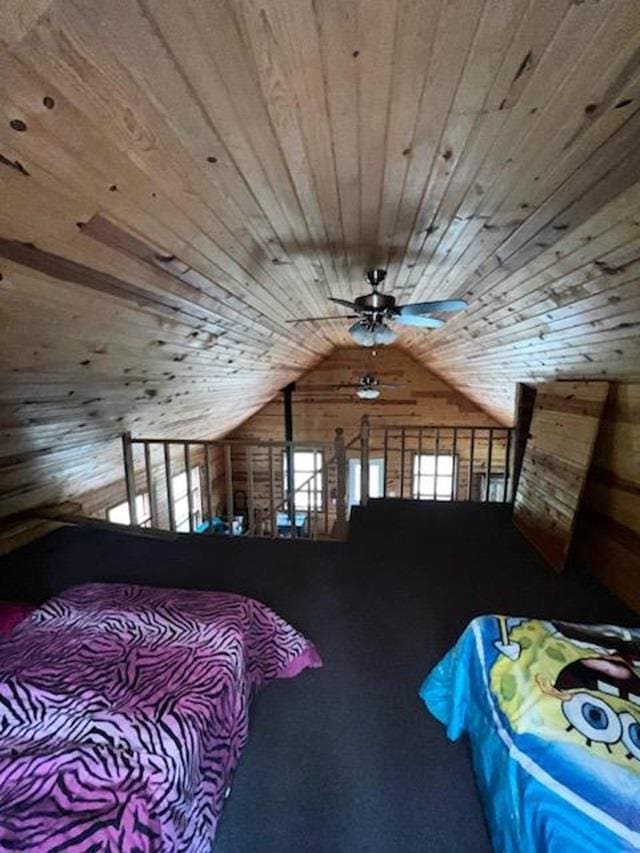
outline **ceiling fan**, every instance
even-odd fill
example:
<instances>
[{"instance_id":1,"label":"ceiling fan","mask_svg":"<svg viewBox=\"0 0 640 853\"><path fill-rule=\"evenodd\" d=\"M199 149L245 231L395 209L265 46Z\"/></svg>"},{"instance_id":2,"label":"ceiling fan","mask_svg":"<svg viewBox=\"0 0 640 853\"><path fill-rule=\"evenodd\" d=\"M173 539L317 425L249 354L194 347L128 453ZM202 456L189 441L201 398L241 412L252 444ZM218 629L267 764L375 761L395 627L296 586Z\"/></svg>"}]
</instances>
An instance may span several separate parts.
<instances>
[{"instance_id":1,"label":"ceiling fan","mask_svg":"<svg viewBox=\"0 0 640 853\"><path fill-rule=\"evenodd\" d=\"M375 399L379 396L382 389L398 389L402 385L395 383L382 383L374 376L370 374L366 374L361 377L359 382L355 383L338 383L333 385L305 386L300 390L311 391L326 391L348 389L356 389L357 396L361 399Z\"/></svg>"},{"instance_id":2,"label":"ceiling fan","mask_svg":"<svg viewBox=\"0 0 640 853\"><path fill-rule=\"evenodd\" d=\"M391 322L414 327L435 329L444 325L444 321L428 315L437 312L452 312L461 310L467 306L467 302L463 300L444 300L398 305L393 295L380 293L379 288L388 273L383 269L373 269L366 272L366 279L372 288L371 292L357 298L352 302L343 299L330 297L330 301L349 309L352 314L323 317L309 317L286 321L290 323L344 319L356 319L348 331L357 343L368 347L393 343L398 334L387 324Z\"/></svg>"},{"instance_id":3,"label":"ceiling fan","mask_svg":"<svg viewBox=\"0 0 640 853\"><path fill-rule=\"evenodd\" d=\"M374 375L369 374L362 376L359 383L343 384L334 386L339 389L348 388L355 388L357 396L361 399L370 400L378 398L382 389L397 389L402 386L396 383L381 383Z\"/></svg>"}]
</instances>

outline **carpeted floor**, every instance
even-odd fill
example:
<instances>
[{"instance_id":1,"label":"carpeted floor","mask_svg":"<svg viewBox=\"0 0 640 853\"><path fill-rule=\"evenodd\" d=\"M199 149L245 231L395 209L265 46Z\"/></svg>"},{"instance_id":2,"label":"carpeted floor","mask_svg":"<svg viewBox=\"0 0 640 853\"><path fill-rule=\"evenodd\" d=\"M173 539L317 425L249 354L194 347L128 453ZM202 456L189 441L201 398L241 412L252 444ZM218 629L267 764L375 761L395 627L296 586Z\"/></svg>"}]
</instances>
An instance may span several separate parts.
<instances>
[{"instance_id":1,"label":"carpeted floor","mask_svg":"<svg viewBox=\"0 0 640 853\"><path fill-rule=\"evenodd\" d=\"M267 687L254 702L251 731L218 832L216 850L222 853L360 853L416 853L420 851L489 851L489 847L465 741L451 745L416 697L419 683L475 614L493 612L637 625L639 620L592 579L575 570L556 577L512 528L507 509L496 505L417 504L388 500L354 513L349 544L186 537L175 543L157 542L127 535L67 527L0 560L0 596L39 600L81 581L106 580L231 590L262 599L315 641L324 659L325 667Z\"/></svg>"}]
</instances>

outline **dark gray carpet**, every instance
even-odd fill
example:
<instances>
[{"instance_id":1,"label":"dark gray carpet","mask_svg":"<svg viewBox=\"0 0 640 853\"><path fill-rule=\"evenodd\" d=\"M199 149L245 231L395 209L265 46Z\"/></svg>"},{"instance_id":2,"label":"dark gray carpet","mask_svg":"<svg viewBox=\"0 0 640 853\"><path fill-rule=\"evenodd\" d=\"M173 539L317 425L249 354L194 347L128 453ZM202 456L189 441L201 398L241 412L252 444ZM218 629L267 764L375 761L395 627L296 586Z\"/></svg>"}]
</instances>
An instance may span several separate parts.
<instances>
[{"instance_id":1,"label":"dark gray carpet","mask_svg":"<svg viewBox=\"0 0 640 853\"><path fill-rule=\"evenodd\" d=\"M231 590L262 599L315 641L326 666L265 688L254 703L250 736L219 828L216 849L224 853L309 851L313 853L483 851L489 848L465 742L450 744L416 697L421 679L455 640L468 620L479 613L500 612L633 625L639 620L592 579L574 570L559 577L546 567L511 526L507 510L501 506L425 504L387 500L354 514L349 544L238 540L209 537L185 537L176 543L156 542L126 535L71 528L60 530L0 561L0 595L39 600L81 581L106 580Z\"/></svg>"}]
</instances>

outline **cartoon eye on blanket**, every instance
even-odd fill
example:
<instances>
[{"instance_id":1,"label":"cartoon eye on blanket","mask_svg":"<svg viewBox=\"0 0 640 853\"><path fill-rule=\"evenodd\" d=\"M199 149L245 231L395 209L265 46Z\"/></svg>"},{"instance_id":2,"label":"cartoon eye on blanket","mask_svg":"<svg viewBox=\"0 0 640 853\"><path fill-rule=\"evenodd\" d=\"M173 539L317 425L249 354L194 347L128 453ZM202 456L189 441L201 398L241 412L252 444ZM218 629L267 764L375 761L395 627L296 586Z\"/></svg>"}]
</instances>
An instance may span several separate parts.
<instances>
[{"instance_id":1,"label":"cartoon eye on blanket","mask_svg":"<svg viewBox=\"0 0 640 853\"><path fill-rule=\"evenodd\" d=\"M594 696L584 693L576 693L562 703L562 710L569 724L568 730L576 729L585 737L588 747L594 741L605 744L610 752L610 745L618 742L622 735L622 724L620 719L613 709L604 701Z\"/></svg>"},{"instance_id":2,"label":"cartoon eye on blanket","mask_svg":"<svg viewBox=\"0 0 640 853\"><path fill-rule=\"evenodd\" d=\"M625 712L620 715L620 721L622 725L622 739L623 743L627 749L627 756L629 759L633 757L640 760L640 723L629 713Z\"/></svg>"}]
</instances>

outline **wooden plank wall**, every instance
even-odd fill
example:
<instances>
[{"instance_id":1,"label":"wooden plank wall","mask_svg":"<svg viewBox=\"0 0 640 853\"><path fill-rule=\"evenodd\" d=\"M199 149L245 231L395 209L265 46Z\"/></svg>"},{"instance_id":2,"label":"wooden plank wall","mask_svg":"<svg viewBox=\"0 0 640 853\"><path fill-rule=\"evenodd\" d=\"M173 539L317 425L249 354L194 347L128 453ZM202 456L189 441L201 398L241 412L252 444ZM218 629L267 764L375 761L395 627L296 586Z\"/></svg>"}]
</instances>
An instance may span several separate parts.
<instances>
[{"instance_id":1,"label":"wooden plank wall","mask_svg":"<svg viewBox=\"0 0 640 853\"><path fill-rule=\"evenodd\" d=\"M380 348L374 357L370 349L347 347L336 351L298 381L293 397L293 432L295 441L332 441L336 427L342 427L347 443L359 434L362 415L370 415L372 425L371 456L382 456L382 432L375 427L381 421L397 425L436 425L501 427L497 421L437 376L424 368L408 354L397 348ZM284 416L282 394L231 433L231 438L262 440L284 440ZM356 383L363 374L373 374L383 383L398 384L399 388L383 390L377 400L361 401L352 389L338 389L333 386L345 383ZM266 512L268 501L268 481L266 477L266 457L255 459L256 483L256 506ZM389 488L398 497L400 493L399 438L397 433L392 446L397 449L389 458ZM233 455L235 489L247 491L245 450L237 450ZM459 446L461 477L459 487L461 497L466 496L468 455L468 440ZM479 472L486 453L486 438L478 436L475 471ZM405 466L405 496L409 498L411 487L411 458L408 454ZM276 499L282 500L281 466L276 464ZM407 450L417 451L415 432L407 444ZM429 440L425 436L423 452L431 453ZM447 439L444 435L440 452L447 453ZM332 494L335 488L333 472L329 487ZM354 448L347 455L359 456L359 448ZM494 462L497 471L500 460L498 453Z\"/></svg>"},{"instance_id":2,"label":"wooden plank wall","mask_svg":"<svg viewBox=\"0 0 640 853\"><path fill-rule=\"evenodd\" d=\"M598 432L602 412L609 386L606 382L558 382L541 385L538 389L514 507L514 523L555 569L559 571L565 567L574 529L577 510L581 500Z\"/></svg>"},{"instance_id":3,"label":"wooden plank wall","mask_svg":"<svg viewBox=\"0 0 640 853\"><path fill-rule=\"evenodd\" d=\"M636 611L640 611L640 383L621 383L612 387L605 410L575 534L575 561L581 566L585 567Z\"/></svg>"}]
</instances>

